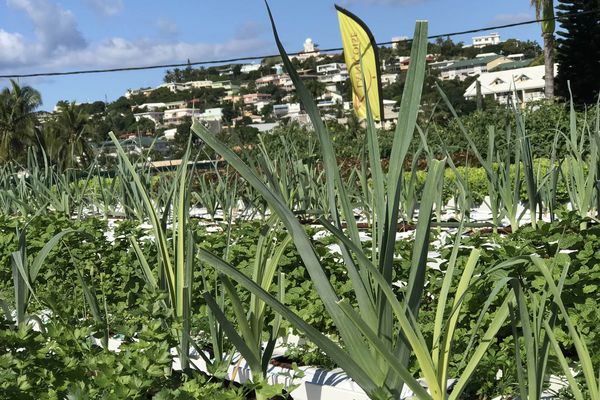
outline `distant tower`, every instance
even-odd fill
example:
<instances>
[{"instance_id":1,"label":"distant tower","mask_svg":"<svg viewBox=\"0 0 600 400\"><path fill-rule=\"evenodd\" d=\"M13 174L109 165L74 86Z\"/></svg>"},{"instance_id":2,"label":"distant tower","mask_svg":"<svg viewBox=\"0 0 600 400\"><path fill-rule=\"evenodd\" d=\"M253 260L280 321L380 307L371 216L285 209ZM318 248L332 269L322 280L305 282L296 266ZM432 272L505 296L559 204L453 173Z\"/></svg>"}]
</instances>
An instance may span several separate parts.
<instances>
[{"instance_id":1,"label":"distant tower","mask_svg":"<svg viewBox=\"0 0 600 400\"><path fill-rule=\"evenodd\" d=\"M304 43L304 51L305 53L314 52L315 50L315 46L311 38L307 38Z\"/></svg>"},{"instance_id":2,"label":"distant tower","mask_svg":"<svg viewBox=\"0 0 600 400\"><path fill-rule=\"evenodd\" d=\"M304 41L303 46L303 51L301 52L296 56L295 57L302 61L304 61L310 58L311 57L317 57L320 55L317 44L315 44L311 38L308 38Z\"/></svg>"}]
</instances>

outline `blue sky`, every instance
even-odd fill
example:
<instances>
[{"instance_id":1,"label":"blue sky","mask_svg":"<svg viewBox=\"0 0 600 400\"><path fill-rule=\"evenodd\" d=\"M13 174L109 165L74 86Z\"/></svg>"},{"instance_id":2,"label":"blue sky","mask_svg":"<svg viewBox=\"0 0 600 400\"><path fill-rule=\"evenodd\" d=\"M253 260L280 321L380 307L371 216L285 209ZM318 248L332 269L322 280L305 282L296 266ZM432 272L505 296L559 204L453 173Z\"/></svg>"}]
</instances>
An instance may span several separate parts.
<instances>
[{"instance_id":1,"label":"blue sky","mask_svg":"<svg viewBox=\"0 0 600 400\"><path fill-rule=\"evenodd\" d=\"M25 73L175 63L258 55L273 54L275 49L263 0L162 0L0 0L0 74ZM389 41L394 36L411 36L416 18L429 20L429 34L437 34L533 19L534 13L527 0L444 0L340 0L336 2L350 10L366 21L378 42ZM129 88L160 85L165 70L154 70L75 76L22 79L19 83L33 86L41 92L44 102L43 109L50 110L59 99L81 102L118 98ZM341 43L333 0L271 0L270 4L283 42L288 51L300 51L305 38L310 37L323 48L340 47ZM540 40L539 28L536 24L499 31L503 39L512 38ZM470 43L472 34L453 39ZM7 86L8 80L0 79L0 87Z\"/></svg>"}]
</instances>

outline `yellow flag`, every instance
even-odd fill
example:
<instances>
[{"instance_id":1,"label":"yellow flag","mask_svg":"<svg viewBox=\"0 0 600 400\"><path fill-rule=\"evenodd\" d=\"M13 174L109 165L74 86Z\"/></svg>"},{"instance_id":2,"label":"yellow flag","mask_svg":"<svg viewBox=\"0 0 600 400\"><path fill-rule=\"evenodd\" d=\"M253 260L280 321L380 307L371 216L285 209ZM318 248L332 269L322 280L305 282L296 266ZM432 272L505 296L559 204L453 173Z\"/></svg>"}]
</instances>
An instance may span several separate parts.
<instances>
[{"instance_id":1,"label":"yellow flag","mask_svg":"<svg viewBox=\"0 0 600 400\"><path fill-rule=\"evenodd\" d=\"M378 55L376 43L367 26L358 17L346 10L336 5L342 40L345 60L352 86L353 100L354 109L359 119L366 119L366 95L368 95L369 104L371 108L373 118L381 121L383 106L382 108L381 86Z\"/></svg>"}]
</instances>

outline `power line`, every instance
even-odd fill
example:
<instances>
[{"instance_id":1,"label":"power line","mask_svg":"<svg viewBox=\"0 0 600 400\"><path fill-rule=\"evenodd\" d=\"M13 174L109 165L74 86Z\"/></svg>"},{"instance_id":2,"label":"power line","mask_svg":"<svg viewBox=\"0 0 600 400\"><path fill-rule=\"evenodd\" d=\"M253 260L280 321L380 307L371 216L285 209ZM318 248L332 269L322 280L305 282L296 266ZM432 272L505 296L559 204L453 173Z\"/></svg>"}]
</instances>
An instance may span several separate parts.
<instances>
[{"instance_id":1,"label":"power line","mask_svg":"<svg viewBox=\"0 0 600 400\"><path fill-rule=\"evenodd\" d=\"M114 68L79 70L59 72L47 72L24 74L14 74L0 75L0 78L20 78L74 75L119 72L144 70L172 68L202 65L224 64L245 61L254 61L272 57L278 57L279 53L270 55L239 57L227 59L190 62L182 63L162 64L146 66L120 67ZM455 36L472 33L501 29L532 24L536 23L582 16L582 15L599 13L600 9L559 15L552 18L541 19L537 19L513 23L453 32L428 36L428 39L434 39ZM339 51L343 50L343 48L332 48L316 50L312 52L297 52L287 53L288 55L293 56L304 54ZM406 39L375 43L379 46L412 41L411 37Z\"/></svg>"}]
</instances>

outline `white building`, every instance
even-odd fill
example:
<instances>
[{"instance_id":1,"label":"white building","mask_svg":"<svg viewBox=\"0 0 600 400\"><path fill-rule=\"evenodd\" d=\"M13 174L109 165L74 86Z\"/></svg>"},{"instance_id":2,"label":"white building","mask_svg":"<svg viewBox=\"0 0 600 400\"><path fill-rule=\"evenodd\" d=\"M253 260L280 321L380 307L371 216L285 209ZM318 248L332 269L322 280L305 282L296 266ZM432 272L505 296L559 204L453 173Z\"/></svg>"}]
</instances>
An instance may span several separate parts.
<instances>
[{"instance_id":1,"label":"white building","mask_svg":"<svg viewBox=\"0 0 600 400\"><path fill-rule=\"evenodd\" d=\"M381 74L381 83L383 87L385 87L390 85L394 83L398 80L399 75L394 73L388 73L384 74Z\"/></svg>"},{"instance_id":2,"label":"white building","mask_svg":"<svg viewBox=\"0 0 600 400\"><path fill-rule=\"evenodd\" d=\"M328 84L335 84L339 83L344 82L350 77L346 68L346 64L342 63L329 63L327 64L319 65L315 68L318 75L317 79L321 82Z\"/></svg>"},{"instance_id":3,"label":"white building","mask_svg":"<svg viewBox=\"0 0 600 400\"><path fill-rule=\"evenodd\" d=\"M476 98L477 92L477 81L481 86L481 93L483 97L491 97L501 103L505 103L512 99L518 103L523 105L529 102L544 99L545 82L544 77L545 67L543 65L501 71L482 73L467 89L464 94L464 98L471 99ZM556 76L557 70L556 63L554 73Z\"/></svg>"},{"instance_id":4,"label":"white building","mask_svg":"<svg viewBox=\"0 0 600 400\"><path fill-rule=\"evenodd\" d=\"M317 74L324 74L322 75L331 74L337 74L343 71L347 71L345 63L329 63L327 64L317 65L316 70Z\"/></svg>"},{"instance_id":5,"label":"white building","mask_svg":"<svg viewBox=\"0 0 600 400\"><path fill-rule=\"evenodd\" d=\"M291 118L296 117L301 113L301 108L299 103L286 103L280 104L273 105L273 113L276 118L282 118L289 117Z\"/></svg>"},{"instance_id":6,"label":"white building","mask_svg":"<svg viewBox=\"0 0 600 400\"><path fill-rule=\"evenodd\" d=\"M269 101L259 101L253 104L257 111L257 112L261 112L263 108L272 103Z\"/></svg>"},{"instance_id":7,"label":"white building","mask_svg":"<svg viewBox=\"0 0 600 400\"><path fill-rule=\"evenodd\" d=\"M320 54L316 45L311 38L307 38L304 43L303 46L303 52L302 52L296 56L295 57L303 61L311 57L318 57Z\"/></svg>"},{"instance_id":8,"label":"white building","mask_svg":"<svg viewBox=\"0 0 600 400\"><path fill-rule=\"evenodd\" d=\"M132 89L128 89L124 95L127 99L129 99L134 96L139 95L143 95L148 96L156 89L149 87L148 88Z\"/></svg>"},{"instance_id":9,"label":"white building","mask_svg":"<svg viewBox=\"0 0 600 400\"><path fill-rule=\"evenodd\" d=\"M169 82L160 85L156 88L162 88L164 87L175 93L179 91L188 90L186 83Z\"/></svg>"},{"instance_id":10,"label":"white building","mask_svg":"<svg viewBox=\"0 0 600 400\"><path fill-rule=\"evenodd\" d=\"M135 107L149 111L154 111L162 109L176 109L184 107L187 103L184 101L175 101L166 103L162 102L152 103L144 103Z\"/></svg>"},{"instance_id":11,"label":"white building","mask_svg":"<svg viewBox=\"0 0 600 400\"><path fill-rule=\"evenodd\" d=\"M175 109L164 110L163 121L165 125L177 125L183 123L186 118L196 116L201 113L198 109L188 108L179 108Z\"/></svg>"},{"instance_id":12,"label":"white building","mask_svg":"<svg viewBox=\"0 0 600 400\"><path fill-rule=\"evenodd\" d=\"M288 74L270 74L272 75L267 75L257 79L255 81L256 88L262 88L267 86L271 84L282 88L286 90L290 91L294 89L293 85L293 81L291 79Z\"/></svg>"},{"instance_id":13,"label":"white building","mask_svg":"<svg viewBox=\"0 0 600 400\"><path fill-rule=\"evenodd\" d=\"M336 74L320 75L318 77L318 81L328 84L345 82L349 77L349 75L347 71L342 71Z\"/></svg>"},{"instance_id":14,"label":"white building","mask_svg":"<svg viewBox=\"0 0 600 400\"><path fill-rule=\"evenodd\" d=\"M242 73L248 73L259 70L261 66L261 64L245 64L241 66L240 71Z\"/></svg>"},{"instance_id":15,"label":"white building","mask_svg":"<svg viewBox=\"0 0 600 400\"><path fill-rule=\"evenodd\" d=\"M203 112L200 112L200 110L191 108L180 108L178 109L164 110L163 121L165 125L177 125L185 121L186 118L195 118L201 121L220 121L222 118L222 108L213 108L207 109Z\"/></svg>"},{"instance_id":16,"label":"white building","mask_svg":"<svg viewBox=\"0 0 600 400\"><path fill-rule=\"evenodd\" d=\"M473 47L478 48L479 48L491 45L495 45L501 43L501 41L499 33L489 33L491 34L481 36L473 37L472 39L472 43Z\"/></svg>"},{"instance_id":17,"label":"white building","mask_svg":"<svg viewBox=\"0 0 600 400\"><path fill-rule=\"evenodd\" d=\"M256 92L258 93L252 93L246 94L242 96L243 102L245 105L249 105L257 103L262 101L266 102L270 101L270 100L272 96L271 94L264 93L260 93Z\"/></svg>"},{"instance_id":18,"label":"white building","mask_svg":"<svg viewBox=\"0 0 600 400\"><path fill-rule=\"evenodd\" d=\"M185 86L187 90L194 88L194 89L199 88L211 88L213 85L213 81L209 80L203 80L201 81L191 81L184 83L184 87Z\"/></svg>"},{"instance_id":19,"label":"white building","mask_svg":"<svg viewBox=\"0 0 600 400\"><path fill-rule=\"evenodd\" d=\"M163 117L164 113L160 111L146 111L148 112L134 113L134 117L136 121L137 122L138 122L143 118L145 118L151 120L157 126L159 126L162 122Z\"/></svg>"},{"instance_id":20,"label":"white building","mask_svg":"<svg viewBox=\"0 0 600 400\"><path fill-rule=\"evenodd\" d=\"M461 80L461 81L471 76L476 76L491 70L501 64L512 61L505 57L498 55L485 55L487 56L463 60L454 60L449 64L439 69L441 79L449 79L451 80L457 78Z\"/></svg>"},{"instance_id":21,"label":"white building","mask_svg":"<svg viewBox=\"0 0 600 400\"><path fill-rule=\"evenodd\" d=\"M163 132L164 138L166 140L170 140L168 141L174 140L177 132L177 128L170 128L172 129L168 129Z\"/></svg>"},{"instance_id":22,"label":"white building","mask_svg":"<svg viewBox=\"0 0 600 400\"><path fill-rule=\"evenodd\" d=\"M223 113L223 109L221 108L208 108L210 109L206 109L203 113L194 114L195 118L201 121L219 121L222 119Z\"/></svg>"}]
</instances>

